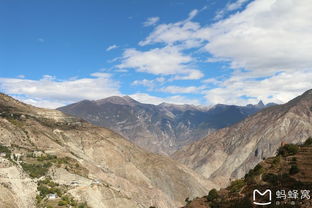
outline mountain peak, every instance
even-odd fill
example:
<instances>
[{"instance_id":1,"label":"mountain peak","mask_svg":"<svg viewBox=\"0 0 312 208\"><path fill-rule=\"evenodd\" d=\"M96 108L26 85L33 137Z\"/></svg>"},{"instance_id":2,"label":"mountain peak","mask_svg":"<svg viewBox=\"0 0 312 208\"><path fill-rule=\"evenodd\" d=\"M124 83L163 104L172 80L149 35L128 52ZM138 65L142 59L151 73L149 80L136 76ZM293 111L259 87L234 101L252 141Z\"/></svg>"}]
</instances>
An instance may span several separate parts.
<instances>
[{"instance_id":1,"label":"mountain peak","mask_svg":"<svg viewBox=\"0 0 312 208\"><path fill-rule=\"evenodd\" d=\"M111 103L121 105L130 105L139 104L139 102L133 99L129 96L122 96L124 97L118 96L110 96L112 97L103 98L105 99L96 100L95 103L99 105L101 105L107 103Z\"/></svg>"},{"instance_id":2,"label":"mountain peak","mask_svg":"<svg viewBox=\"0 0 312 208\"><path fill-rule=\"evenodd\" d=\"M262 100L260 100L256 106L256 107L260 107L261 108L265 107L265 106Z\"/></svg>"}]
</instances>

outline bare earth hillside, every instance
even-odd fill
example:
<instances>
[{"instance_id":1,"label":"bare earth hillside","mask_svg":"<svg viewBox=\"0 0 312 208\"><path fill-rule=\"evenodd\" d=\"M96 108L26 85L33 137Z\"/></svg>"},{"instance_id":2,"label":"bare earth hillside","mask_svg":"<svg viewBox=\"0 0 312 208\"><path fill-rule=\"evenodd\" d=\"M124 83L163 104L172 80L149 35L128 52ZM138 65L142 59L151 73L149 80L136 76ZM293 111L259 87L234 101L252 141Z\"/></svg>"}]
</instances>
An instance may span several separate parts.
<instances>
[{"instance_id":1,"label":"bare earth hillside","mask_svg":"<svg viewBox=\"0 0 312 208\"><path fill-rule=\"evenodd\" d=\"M146 152L119 135L107 129L94 126L76 118L66 115L59 111L36 108L22 103L1 93L0 98L0 156L0 207L20 208L43 207L49 206L54 207L64 207L69 204L73 207L81 206L99 208L143 208L154 206L160 208L169 208L181 206L186 198L205 194L214 185L187 167L176 162L167 157ZM56 200L52 197L56 193Z\"/></svg>"}]
</instances>

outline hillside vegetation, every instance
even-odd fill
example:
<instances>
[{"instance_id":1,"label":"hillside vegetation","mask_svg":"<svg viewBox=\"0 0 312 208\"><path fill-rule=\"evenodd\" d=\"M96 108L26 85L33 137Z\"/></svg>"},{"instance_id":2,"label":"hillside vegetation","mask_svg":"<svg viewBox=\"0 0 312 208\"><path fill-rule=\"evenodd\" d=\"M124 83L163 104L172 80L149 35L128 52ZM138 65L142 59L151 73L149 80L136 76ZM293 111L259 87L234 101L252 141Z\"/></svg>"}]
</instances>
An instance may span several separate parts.
<instances>
[{"instance_id":1,"label":"hillside vegetation","mask_svg":"<svg viewBox=\"0 0 312 208\"><path fill-rule=\"evenodd\" d=\"M268 158L262 161L247 173L244 178L233 181L231 183L228 187L220 190L212 189L206 196L192 200L187 200L187 205L183 208L245 208L258 207L253 202L253 191L256 189L263 191L269 189L272 191L272 204L264 207L281 207L285 208L290 207L306 208L311 207L310 202L307 198L301 199L302 195L301 191L307 190L311 190L312 184L312 139L310 136L304 143L299 145L291 144L285 144L279 148L275 157ZM286 198L278 199L277 191L285 190ZM289 196L294 191L298 191L298 198L291 199Z\"/></svg>"}]
</instances>

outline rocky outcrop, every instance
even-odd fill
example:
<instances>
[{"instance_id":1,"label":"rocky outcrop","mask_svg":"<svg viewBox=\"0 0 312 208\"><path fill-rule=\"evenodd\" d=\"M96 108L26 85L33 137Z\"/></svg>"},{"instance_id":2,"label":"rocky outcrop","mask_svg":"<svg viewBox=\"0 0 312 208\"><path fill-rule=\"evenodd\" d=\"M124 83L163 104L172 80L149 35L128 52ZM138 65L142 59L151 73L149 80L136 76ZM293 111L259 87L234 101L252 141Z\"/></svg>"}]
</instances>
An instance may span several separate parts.
<instances>
[{"instance_id":1,"label":"rocky outcrop","mask_svg":"<svg viewBox=\"0 0 312 208\"><path fill-rule=\"evenodd\" d=\"M242 120L248 116L266 107L261 101L258 105L239 106L229 105L217 105L210 108L201 106L187 105L176 105L165 103L158 105L145 104L137 102L128 96L120 97L114 96L105 99L94 101L86 100L63 107L59 108L59 110L71 115L79 117L99 126L105 127L119 133L131 141L148 151L169 155L184 145L188 144L202 138L215 130L231 125Z\"/></svg>"},{"instance_id":2,"label":"rocky outcrop","mask_svg":"<svg viewBox=\"0 0 312 208\"><path fill-rule=\"evenodd\" d=\"M167 157L149 153L131 143L118 134L104 128L97 127L59 111L37 108L24 104L0 93L0 143L3 148L11 151L15 155L11 159L2 158L0 165L8 165L0 169L0 207L10 207L29 208L35 206L35 198L37 191L38 181L43 179L31 177L22 165L30 153L39 155L42 153L58 157L48 164L49 170L42 178L47 177L61 186L66 188L66 192L79 201L87 203L89 207L104 208L133 208L154 206L160 208L169 208L181 206L186 198L205 194L209 189L215 185L185 166ZM27 160L36 164L41 160L36 160L31 158ZM18 160L19 155L22 162Z\"/></svg>"},{"instance_id":3,"label":"rocky outcrop","mask_svg":"<svg viewBox=\"0 0 312 208\"><path fill-rule=\"evenodd\" d=\"M250 169L256 165L262 159L275 155L277 148L283 143L299 143L303 141L312 134L312 89L302 95L294 99L283 105L269 107L247 118L241 122L230 127L224 128L209 135L205 138L194 143L184 147L173 155L174 159L185 164L199 173L208 178L223 186L228 183L230 178L241 178Z\"/></svg>"}]
</instances>

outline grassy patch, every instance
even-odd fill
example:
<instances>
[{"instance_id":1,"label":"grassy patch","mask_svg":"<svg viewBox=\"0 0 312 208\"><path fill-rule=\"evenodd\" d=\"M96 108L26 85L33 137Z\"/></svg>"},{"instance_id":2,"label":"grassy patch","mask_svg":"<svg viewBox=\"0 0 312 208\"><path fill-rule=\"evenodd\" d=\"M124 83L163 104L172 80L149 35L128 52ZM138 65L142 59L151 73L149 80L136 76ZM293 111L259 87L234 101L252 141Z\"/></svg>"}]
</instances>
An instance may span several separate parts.
<instances>
[{"instance_id":1,"label":"grassy patch","mask_svg":"<svg viewBox=\"0 0 312 208\"><path fill-rule=\"evenodd\" d=\"M246 184L246 182L242 179L237 179L239 180L232 181L230 186L227 189L230 191L228 192L234 193L238 193Z\"/></svg>"},{"instance_id":2,"label":"grassy patch","mask_svg":"<svg viewBox=\"0 0 312 208\"><path fill-rule=\"evenodd\" d=\"M45 175L48 171L49 169L52 165L53 164L49 162L41 164L31 164L23 162L22 161L21 165L25 172L29 174L30 177L34 178L38 178Z\"/></svg>"},{"instance_id":3,"label":"grassy patch","mask_svg":"<svg viewBox=\"0 0 312 208\"><path fill-rule=\"evenodd\" d=\"M11 152L11 150L7 147L0 144L0 153L4 153L7 155L4 157L9 158L10 158Z\"/></svg>"},{"instance_id":4,"label":"grassy patch","mask_svg":"<svg viewBox=\"0 0 312 208\"><path fill-rule=\"evenodd\" d=\"M297 145L291 144L285 144L285 145L279 148L277 152L277 155L280 155L285 157L287 156L294 155L298 152L299 148Z\"/></svg>"}]
</instances>

